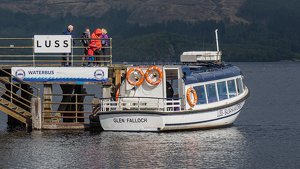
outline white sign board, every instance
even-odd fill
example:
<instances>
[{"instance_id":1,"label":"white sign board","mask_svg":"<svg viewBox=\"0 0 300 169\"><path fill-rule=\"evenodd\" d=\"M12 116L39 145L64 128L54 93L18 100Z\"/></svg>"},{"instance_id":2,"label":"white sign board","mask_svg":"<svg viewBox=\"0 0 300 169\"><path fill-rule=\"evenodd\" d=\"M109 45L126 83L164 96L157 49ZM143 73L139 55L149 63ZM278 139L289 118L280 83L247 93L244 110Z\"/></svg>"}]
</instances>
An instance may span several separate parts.
<instances>
[{"instance_id":1,"label":"white sign board","mask_svg":"<svg viewBox=\"0 0 300 169\"><path fill-rule=\"evenodd\" d=\"M108 67L84 67L80 68L76 67L12 67L12 74L21 79L28 82L75 82L79 84L86 82L107 82L108 80ZM18 81L15 78L14 81Z\"/></svg>"},{"instance_id":2,"label":"white sign board","mask_svg":"<svg viewBox=\"0 0 300 169\"><path fill-rule=\"evenodd\" d=\"M71 53L71 35L34 35L34 53Z\"/></svg>"}]
</instances>

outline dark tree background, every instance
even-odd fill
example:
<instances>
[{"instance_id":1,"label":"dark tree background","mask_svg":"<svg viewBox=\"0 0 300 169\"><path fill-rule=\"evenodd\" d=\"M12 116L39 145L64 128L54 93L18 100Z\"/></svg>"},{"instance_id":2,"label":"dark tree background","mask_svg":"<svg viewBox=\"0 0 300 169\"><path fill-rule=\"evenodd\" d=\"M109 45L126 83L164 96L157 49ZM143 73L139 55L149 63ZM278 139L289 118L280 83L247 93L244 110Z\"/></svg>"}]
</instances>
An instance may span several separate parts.
<instances>
[{"instance_id":1,"label":"dark tree background","mask_svg":"<svg viewBox=\"0 0 300 169\"><path fill-rule=\"evenodd\" d=\"M223 53L223 60L228 61L274 61L300 59L300 11L298 10L300 6L300 1L294 0L285 1L277 0L247 0L240 9L238 16L248 20L251 24L237 23L230 23L228 18L223 21L217 22L212 20L200 21L193 23L188 23L177 20L164 23L156 23L142 28L138 23L134 24L126 23L126 19L130 16L131 12L124 9L119 10L112 8L100 18L81 16L73 16L69 13L55 17L39 14L31 15L23 13L14 13L4 10L0 10L0 38L6 38L18 37L23 38L31 38L35 35L59 35L66 29L69 24L73 24L75 36L79 38L81 33L89 26L93 32L97 28L106 28L109 36L113 38L113 61L131 61L161 59L174 61L179 59L180 54L185 51L198 50L216 50L214 29L218 29L220 49ZM8 46L10 41L0 41L0 46ZM76 46L81 46L78 40ZM79 50L77 54L81 54ZM5 54L5 51L0 53Z\"/></svg>"}]
</instances>

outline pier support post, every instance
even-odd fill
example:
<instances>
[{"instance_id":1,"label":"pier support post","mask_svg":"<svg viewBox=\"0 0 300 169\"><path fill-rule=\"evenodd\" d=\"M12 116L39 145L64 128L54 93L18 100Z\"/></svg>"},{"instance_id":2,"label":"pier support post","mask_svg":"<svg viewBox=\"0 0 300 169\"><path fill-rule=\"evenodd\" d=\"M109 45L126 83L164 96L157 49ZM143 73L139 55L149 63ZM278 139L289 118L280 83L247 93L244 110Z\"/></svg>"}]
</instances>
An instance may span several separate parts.
<instances>
[{"instance_id":1,"label":"pier support post","mask_svg":"<svg viewBox=\"0 0 300 169\"><path fill-rule=\"evenodd\" d=\"M102 91L103 95L103 98L110 98L111 96L111 86L109 85L103 85L102 89L103 93Z\"/></svg>"},{"instance_id":2,"label":"pier support post","mask_svg":"<svg viewBox=\"0 0 300 169\"><path fill-rule=\"evenodd\" d=\"M117 90L121 85L121 79L122 81L121 74L121 69L116 69L115 72L116 73L115 80L115 84Z\"/></svg>"},{"instance_id":3,"label":"pier support post","mask_svg":"<svg viewBox=\"0 0 300 169\"><path fill-rule=\"evenodd\" d=\"M44 84L44 94L51 94L51 95L44 95L43 105L43 109L46 111L52 111L52 104L47 104L47 102L52 102L52 89L52 84ZM42 121L44 122L52 122L52 119L51 118L47 118ZM52 113L45 113L44 116L52 116Z\"/></svg>"},{"instance_id":4,"label":"pier support post","mask_svg":"<svg viewBox=\"0 0 300 169\"><path fill-rule=\"evenodd\" d=\"M102 91L103 97L104 98L111 98L111 86L109 85L103 85L102 89L103 93Z\"/></svg>"},{"instance_id":5,"label":"pier support post","mask_svg":"<svg viewBox=\"0 0 300 169\"><path fill-rule=\"evenodd\" d=\"M72 94L74 89L75 85L60 85L60 86L62 90L63 94ZM71 111L71 109L69 105L65 104L60 104L57 111ZM65 103L66 102L71 102L71 95L66 95L65 97L64 95L61 102ZM73 122L74 119L70 118L65 118L64 117L63 122ZM68 113L63 113L63 116L73 116L76 114Z\"/></svg>"},{"instance_id":6,"label":"pier support post","mask_svg":"<svg viewBox=\"0 0 300 169\"><path fill-rule=\"evenodd\" d=\"M41 130L41 118L42 120L41 111L41 99L39 98L33 98L31 99L32 105L31 113L32 115L32 128L36 130Z\"/></svg>"}]
</instances>

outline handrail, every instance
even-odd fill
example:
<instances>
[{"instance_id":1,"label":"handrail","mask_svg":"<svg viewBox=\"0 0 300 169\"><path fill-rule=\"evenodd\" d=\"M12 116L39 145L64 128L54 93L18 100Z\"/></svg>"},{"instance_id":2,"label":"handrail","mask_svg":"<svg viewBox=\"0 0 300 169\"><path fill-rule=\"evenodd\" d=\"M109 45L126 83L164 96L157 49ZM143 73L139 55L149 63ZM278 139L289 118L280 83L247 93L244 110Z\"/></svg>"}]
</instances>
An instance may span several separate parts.
<instances>
[{"instance_id":1,"label":"handrail","mask_svg":"<svg viewBox=\"0 0 300 169\"><path fill-rule=\"evenodd\" d=\"M118 101L110 100L113 98L100 98L100 105L101 109L100 110L101 112L110 111L131 110L143 110L162 111L167 111L165 112L173 111L177 111L181 109L181 102L182 98L164 98L144 97L118 97Z\"/></svg>"},{"instance_id":2,"label":"handrail","mask_svg":"<svg viewBox=\"0 0 300 169\"><path fill-rule=\"evenodd\" d=\"M12 96L17 96L23 99L23 100L27 100L26 99L21 96L17 95L19 94L13 93L13 87L15 87L28 94L32 96L33 97L38 98L40 93L40 89L30 84L29 84L21 79L17 77L2 69L0 69L1 71L10 76L10 82L2 78L1 77L2 81L7 82L7 84L10 84L11 86L10 90L5 89L5 90L9 92L10 91L10 101L15 100L13 99L14 97ZM24 84L28 85L34 89L36 89L37 93L37 95L35 95L14 84L13 80L14 78L17 79L18 83ZM29 103L30 103L32 102L28 100L26 101Z\"/></svg>"},{"instance_id":3,"label":"handrail","mask_svg":"<svg viewBox=\"0 0 300 169\"><path fill-rule=\"evenodd\" d=\"M87 105L91 106L94 104L90 103L78 102L78 97L87 96L91 96L94 98L96 97L95 94L43 94L43 104L46 104L50 106L50 107L55 104L66 105L75 105L75 110L56 110L58 111L51 110L47 110L43 109L42 114L42 122L45 122L46 118L47 119L51 119L51 122L46 122L46 123L50 124L53 123L70 123L68 122L61 122L60 119L75 119L75 122L78 123L85 123L83 122L78 122L78 119L87 119L90 117L86 116L78 116L78 114L91 114L94 112L90 111L80 111L77 109L79 105ZM62 97L69 96L75 96L75 102L59 102L45 101L45 96L49 96L47 98L50 96L64 96ZM71 116L66 116L65 114L71 114L76 114ZM59 119L58 122L53 122L54 119ZM65 115L63 115L60 113L62 113Z\"/></svg>"},{"instance_id":4,"label":"handrail","mask_svg":"<svg viewBox=\"0 0 300 169\"><path fill-rule=\"evenodd\" d=\"M0 50L8 49L12 50L17 49L32 49L32 54L8 55L0 55L0 65L11 66L13 65L9 64L10 63L20 63L19 66L25 64L23 63L27 63L29 64L25 66L31 65L33 66L59 66L56 64L52 64L55 63L59 63L57 62L63 63L63 62L72 64L70 65L74 67L74 63L84 63L93 62L99 64L104 64L104 66L107 62L108 64L112 65L112 38L71 38L71 41L76 40L81 40L85 39L92 40L90 39L103 40L108 40L109 46L104 46L100 48L107 49L109 49L109 54L107 55L94 55L93 57L99 59L92 61L90 61L87 59L83 61L82 60L81 58L86 57L91 57L87 55L83 55L74 54L74 50L78 50L86 48L90 48L89 47L81 46L71 46L71 53L69 56L65 56L56 54L57 55L52 55L46 54L48 55L35 54L33 50L34 50L34 38L0 38L0 41L6 40L15 40L19 41L30 40L32 41L32 44L28 44L25 46L17 46L13 45L7 46L0 46ZM62 57L70 57L70 60L61 60ZM100 60L100 58L110 58L107 60ZM15 58L13 60L9 59L11 58ZM22 59L26 58L26 60ZM51 64L49 65L49 63L53 63ZM6 63L8 64L3 64ZM38 63L40 64L35 64Z\"/></svg>"},{"instance_id":5,"label":"handrail","mask_svg":"<svg viewBox=\"0 0 300 169\"><path fill-rule=\"evenodd\" d=\"M17 79L17 80L22 82L22 84L26 84L32 87L38 91L38 96L39 94L40 89L24 81L16 76L15 76L8 72L2 69L0 69L2 71L8 75L16 79Z\"/></svg>"},{"instance_id":6,"label":"handrail","mask_svg":"<svg viewBox=\"0 0 300 169\"><path fill-rule=\"evenodd\" d=\"M14 98L13 96L11 99L12 100L13 100L17 102L30 109L33 107L27 105L19 100ZM5 92L0 91L0 93L1 93L6 96L8 97L10 96L4 93ZM29 103L31 103L31 101L26 101ZM19 96L20 97L23 99L25 99L23 97ZM17 96L18 96L18 95L17 94ZM11 100L11 102L12 102L12 101Z\"/></svg>"}]
</instances>

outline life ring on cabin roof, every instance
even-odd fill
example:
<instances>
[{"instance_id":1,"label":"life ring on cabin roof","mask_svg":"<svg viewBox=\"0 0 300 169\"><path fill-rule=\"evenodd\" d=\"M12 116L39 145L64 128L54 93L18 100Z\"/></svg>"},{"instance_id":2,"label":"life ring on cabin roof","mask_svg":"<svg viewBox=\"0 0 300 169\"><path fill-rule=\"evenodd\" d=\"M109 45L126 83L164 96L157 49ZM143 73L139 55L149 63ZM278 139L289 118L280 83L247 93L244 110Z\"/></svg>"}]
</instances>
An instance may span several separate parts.
<instances>
[{"instance_id":1,"label":"life ring on cabin roof","mask_svg":"<svg viewBox=\"0 0 300 169\"><path fill-rule=\"evenodd\" d=\"M163 75L163 74L160 68L155 66L152 66L148 68L145 74L146 81L150 84L152 85L156 85L160 83L162 81ZM159 79L153 82L153 80L152 82L149 76L149 74L151 70L157 70L159 74Z\"/></svg>"},{"instance_id":2,"label":"life ring on cabin roof","mask_svg":"<svg viewBox=\"0 0 300 169\"><path fill-rule=\"evenodd\" d=\"M118 101L118 98L120 93L120 89L119 87L116 93L116 96L115 101Z\"/></svg>"},{"instance_id":3,"label":"life ring on cabin roof","mask_svg":"<svg viewBox=\"0 0 300 169\"><path fill-rule=\"evenodd\" d=\"M189 89L188 87L187 94L187 99L190 106L195 106L197 102L197 94L194 88L190 87ZM193 100L192 102L191 96L191 92L193 95Z\"/></svg>"},{"instance_id":4,"label":"life ring on cabin roof","mask_svg":"<svg viewBox=\"0 0 300 169\"><path fill-rule=\"evenodd\" d=\"M128 83L134 86L136 86L141 85L144 80L144 73L140 68L134 67L132 68L128 71L126 75L126 80L127 78ZM134 71L138 71L140 74L141 75L141 79L139 81L135 82L131 81L130 76L130 74ZM137 81L138 79L137 75L136 77L135 77Z\"/></svg>"}]
</instances>

